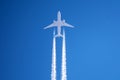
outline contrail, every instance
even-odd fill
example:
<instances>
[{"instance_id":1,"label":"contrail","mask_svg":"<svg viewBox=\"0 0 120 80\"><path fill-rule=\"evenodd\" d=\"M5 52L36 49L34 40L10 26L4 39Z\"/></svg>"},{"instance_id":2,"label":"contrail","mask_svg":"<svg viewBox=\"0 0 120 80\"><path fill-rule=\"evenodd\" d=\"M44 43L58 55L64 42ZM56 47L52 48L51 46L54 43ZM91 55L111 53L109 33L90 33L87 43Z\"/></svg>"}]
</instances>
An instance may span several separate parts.
<instances>
[{"instance_id":1,"label":"contrail","mask_svg":"<svg viewBox=\"0 0 120 80\"><path fill-rule=\"evenodd\" d=\"M61 68L62 66L61 75L61 80L67 80L67 76L66 65L66 44L65 35L65 31L63 29L63 36L62 49L62 64Z\"/></svg>"},{"instance_id":2,"label":"contrail","mask_svg":"<svg viewBox=\"0 0 120 80\"><path fill-rule=\"evenodd\" d=\"M67 80L67 76L66 63L66 43L65 36L65 32L63 29L63 34L62 39L63 37L62 44L62 59L61 72L61 80ZM55 32L54 30L53 42L52 55L52 67L51 76L51 80L56 80L56 72L57 74L56 69L56 39Z\"/></svg>"},{"instance_id":3,"label":"contrail","mask_svg":"<svg viewBox=\"0 0 120 80\"><path fill-rule=\"evenodd\" d=\"M52 34L54 34L53 38L53 42L52 55L52 67L51 76L51 80L56 80L56 43L55 30L54 33Z\"/></svg>"}]
</instances>

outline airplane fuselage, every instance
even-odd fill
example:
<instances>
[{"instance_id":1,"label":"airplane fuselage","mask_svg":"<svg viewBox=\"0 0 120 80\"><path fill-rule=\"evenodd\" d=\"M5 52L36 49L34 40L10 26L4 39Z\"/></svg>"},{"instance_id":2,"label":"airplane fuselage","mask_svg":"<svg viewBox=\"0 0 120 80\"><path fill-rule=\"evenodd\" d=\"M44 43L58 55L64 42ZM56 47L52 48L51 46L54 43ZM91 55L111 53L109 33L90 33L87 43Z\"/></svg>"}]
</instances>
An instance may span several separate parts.
<instances>
[{"instance_id":1,"label":"airplane fuselage","mask_svg":"<svg viewBox=\"0 0 120 80\"><path fill-rule=\"evenodd\" d=\"M57 35L60 36L61 36L61 25L62 27L61 23L62 25L61 14L62 13L58 12L57 17L57 33L58 31Z\"/></svg>"}]
</instances>

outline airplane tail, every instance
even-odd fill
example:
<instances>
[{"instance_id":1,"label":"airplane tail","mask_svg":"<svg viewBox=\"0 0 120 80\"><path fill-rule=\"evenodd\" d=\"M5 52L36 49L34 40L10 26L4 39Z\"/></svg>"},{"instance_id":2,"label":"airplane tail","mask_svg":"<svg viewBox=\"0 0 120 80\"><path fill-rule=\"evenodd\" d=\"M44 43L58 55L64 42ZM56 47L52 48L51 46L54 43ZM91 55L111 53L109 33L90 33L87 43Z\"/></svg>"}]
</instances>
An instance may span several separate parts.
<instances>
[{"instance_id":1,"label":"airplane tail","mask_svg":"<svg viewBox=\"0 0 120 80\"><path fill-rule=\"evenodd\" d=\"M55 35L55 37L63 37L63 35L62 34L59 34Z\"/></svg>"}]
</instances>

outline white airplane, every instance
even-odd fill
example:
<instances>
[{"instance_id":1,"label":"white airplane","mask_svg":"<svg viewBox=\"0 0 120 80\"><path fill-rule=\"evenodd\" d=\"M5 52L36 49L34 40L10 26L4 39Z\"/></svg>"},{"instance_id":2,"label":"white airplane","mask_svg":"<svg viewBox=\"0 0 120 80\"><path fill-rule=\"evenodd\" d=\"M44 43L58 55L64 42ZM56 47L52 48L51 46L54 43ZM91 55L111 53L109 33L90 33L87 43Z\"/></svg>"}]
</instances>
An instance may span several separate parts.
<instances>
[{"instance_id":1,"label":"white airplane","mask_svg":"<svg viewBox=\"0 0 120 80\"><path fill-rule=\"evenodd\" d=\"M63 26L72 28L75 27L65 22L65 20L61 20L61 14L59 10L57 16L57 21L54 20L53 23L43 29L45 29L55 27L57 27L57 32L56 37L62 37L61 31L61 27L63 27Z\"/></svg>"}]
</instances>

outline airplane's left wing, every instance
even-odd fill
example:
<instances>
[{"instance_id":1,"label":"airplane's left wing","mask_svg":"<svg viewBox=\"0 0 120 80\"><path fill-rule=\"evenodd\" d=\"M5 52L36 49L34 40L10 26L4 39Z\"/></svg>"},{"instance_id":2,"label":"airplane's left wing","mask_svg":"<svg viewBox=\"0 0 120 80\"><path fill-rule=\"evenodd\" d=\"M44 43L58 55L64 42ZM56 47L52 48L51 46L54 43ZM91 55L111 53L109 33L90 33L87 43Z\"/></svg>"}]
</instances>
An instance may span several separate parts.
<instances>
[{"instance_id":1,"label":"airplane's left wing","mask_svg":"<svg viewBox=\"0 0 120 80\"><path fill-rule=\"evenodd\" d=\"M45 29L57 26L57 24L55 22L51 24L44 28Z\"/></svg>"},{"instance_id":2,"label":"airplane's left wing","mask_svg":"<svg viewBox=\"0 0 120 80\"><path fill-rule=\"evenodd\" d=\"M71 25L65 22L64 21L63 26L74 28L75 27Z\"/></svg>"}]
</instances>

